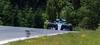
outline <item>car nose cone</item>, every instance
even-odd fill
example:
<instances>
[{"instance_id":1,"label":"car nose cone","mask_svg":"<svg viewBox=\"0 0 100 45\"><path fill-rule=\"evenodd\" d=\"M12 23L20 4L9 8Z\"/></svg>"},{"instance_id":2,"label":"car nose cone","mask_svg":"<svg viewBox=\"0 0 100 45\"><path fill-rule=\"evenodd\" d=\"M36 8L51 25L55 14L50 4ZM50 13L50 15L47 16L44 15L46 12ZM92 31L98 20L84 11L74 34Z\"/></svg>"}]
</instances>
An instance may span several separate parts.
<instances>
[{"instance_id":1,"label":"car nose cone","mask_svg":"<svg viewBox=\"0 0 100 45\"><path fill-rule=\"evenodd\" d=\"M61 23L56 24L58 25L58 30L60 30L62 25Z\"/></svg>"}]
</instances>

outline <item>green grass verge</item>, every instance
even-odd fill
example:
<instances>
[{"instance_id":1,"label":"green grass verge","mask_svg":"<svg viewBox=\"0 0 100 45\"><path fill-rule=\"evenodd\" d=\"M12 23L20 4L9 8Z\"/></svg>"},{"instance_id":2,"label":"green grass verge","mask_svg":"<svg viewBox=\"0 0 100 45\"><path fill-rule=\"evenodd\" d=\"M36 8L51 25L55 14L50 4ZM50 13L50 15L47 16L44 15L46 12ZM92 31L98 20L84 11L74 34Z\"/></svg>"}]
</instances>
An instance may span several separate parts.
<instances>
[{"instance_id":1,"label":"green grass verge","mask_svg":"<svg viewBox=\"0 0 100 45\"><path fill-rule=\"evenodd\" d=\"M20 41L13 42L6 44L3 45L100 45L100 31L84 31L77 33L73 33L61 34L54 36L41 36L31 39Z\"/></svg>"}]
</instances>

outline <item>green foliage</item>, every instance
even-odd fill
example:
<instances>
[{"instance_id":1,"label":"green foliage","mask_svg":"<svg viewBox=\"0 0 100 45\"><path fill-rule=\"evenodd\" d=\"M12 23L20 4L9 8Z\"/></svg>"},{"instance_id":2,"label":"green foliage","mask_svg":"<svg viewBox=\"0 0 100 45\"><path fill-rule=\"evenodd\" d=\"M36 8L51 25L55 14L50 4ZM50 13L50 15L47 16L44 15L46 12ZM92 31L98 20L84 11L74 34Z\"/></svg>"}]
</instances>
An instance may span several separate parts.
<instances>
[{"instance_id":1,"label":"green foliage","mask_svg":"<svg viewBox=\"0 0 100 45\"><path fill-rule=\"evenodd\" d=\"M42 17L44 21L49 19L49 17L46 12L43 12L42 15Z\"/></svg>"},{"instance_id":2,"label":"green foliage","mask_svg":"<svg viewBox=\"0 0 100 45\"><path fill-rule=\"evenodd\" d=\"M1 16L0 18L0 25L4 24L3 23L1 19Z\"/></svg>"},{"instance_id":3,"label":"green foliage","mask_svg":"<svg viewBox=\"0 0 100 45\"><path fill-rule=\"evenodd\" d=\"M14 15L12 15L13 10L11 6L10 7L10 3L8 1L4 1L2 4L3 6L1 7L3 7L1 11L1 15L2 17L1 18L5 26L6 25L13 25L12 21L13 22L13 20L12 20Z\"/></svg>"},{"instance_id":4,"label":"green foliage","mask_svg":"<svg viewBox=\"0 0 100 45\"><path fill-rule=\"evenodd\" d=\"M34 24L35 22L34 27L37 28L43 28L44 22L42 15L42 11L41 10L37 10L34 14L35 14L34 19Z\"/></svg>"},{"instance_id":5,"label":"green foliage","mask_svg":"<svg viewBox=\"0 0 100 45\"><path fill-rule=\"evenodd\" d=\"M3 23L0 19L0 25L4 24Z\"/></svg>"},{"instance_id":6,"label":"green foliage","mask_svg":"<svg viewBox=\"0 0 100 45\"><path fill-rule=\"evenodd\" d=\"M60 14L61 18L65 18L67 21L68 22L70 23L71 21L70 20L71 18L70 13L74 11L74 6L73 8L72 4L67 1L64 3L66 4L65 7L63 7Z\"/></svg>"},{"instance_id":7,"label":"green foliage","mask_svg":"<svg viewBox=\"0 0 100 45\"><path fill-rule=\"evenodd\" d=\"M78 26L77 26L73 28L74 30L72 31L84 31L84 29Z\"/></svg>"},{"instance_id":8,"label":"green foliage","mask_svg":"<svg viewBox=\"0 0 100 45\"><path fill-rule=\"evenodd\" d=\"M100 12L99 14L100 9L99 11L100 6L99 5L100 3L97 2L100 0L82 0L81 3L82 1L81 5L83 6L79 9L81 11L77 11L80 13L78 14L85 15L81 17L83 17L79 25L81 25L81 26L86 28L87 29L94 29L98 28L98 24L100 23L99 19L100 20L99 16L100 18ZM87 17L88 17L88 18L87 19Z\"/></svg>"},{"instance_id":9,"label":"green foliage","mask_svg":"<svg viewBox=\"0 0 100 45\"><path fill-rule=\"evenodd\" d=\"M85 28L89 28L90 24L89 26L90 21L88 20L91 20L87 17L85 17L79 25L80 27Z\"/></svg>"},{"instance_id":10,"label":"green foliage","mask_svg":"<svg viewBox=\"0 0 100 45\"><path fill-rule=\"evenodd\" d=\"M68 5L69 7L68 8L70 8L70 2L69 4L68 0L48 0L47 5L46 11L49 17L49 20L53 22L56 18L60 18L61 16L61 11L62 13L65 7L66 9ZM69 10L70 10L71 9L69 9Z\"/></svg>"},{"instance_id":11,"label":"green foliage","mask_svg":"<svg viewBox=\"0 0 100 45\"><path fill-rule=\"evenodd\" d=\"M81 7L80 2L82 0L72 0L72 4L75 10L79 9Z\"/></svg>"},{"instance_id":12,"label":"green foliage","mask_svg":"<svg viewBox=\"0 0 100 45\"><path fill-rule=\"evenodd\" d=\"M34 27L34 14L32 10L32 8L26 8L23 10L19 10L18 14L19 16L19 20L20 26L33 27Z\"/></svg>"},{"instance_id":13,"label":"green foliage","mask_svg":"<svg viewBox=\"0 0 100 45\"><path fill-rule=\"evenodd\" d=\"M47 29L48 23L50 21L46 20L44 23L44 28Z\"/></svg>"},{"instance_id":14,"label":"green foliage","mask_svg":"<svg viewBox=\"0 0 100 45\"><path fill-rule=\"evenodd\" d=\"M91 29L95 29L97 28L99 23L100 23L100 12L99 14L100 10L100 5L99 7L100 3L99 4L100 0L40 0L42 1L38 0L26 0L28 1L24 0L26 1L22 0L0 0L0 15L1 19L0 19L1 21L0 22L3 22L0 24L7 25L16 26L20 26L31 27L42 28L46 20L53 22L56 18L62 18L66 19L68 23L72 23L74 27L75 26L78 26L82 28Z\"/></svg>"}]
</instances>

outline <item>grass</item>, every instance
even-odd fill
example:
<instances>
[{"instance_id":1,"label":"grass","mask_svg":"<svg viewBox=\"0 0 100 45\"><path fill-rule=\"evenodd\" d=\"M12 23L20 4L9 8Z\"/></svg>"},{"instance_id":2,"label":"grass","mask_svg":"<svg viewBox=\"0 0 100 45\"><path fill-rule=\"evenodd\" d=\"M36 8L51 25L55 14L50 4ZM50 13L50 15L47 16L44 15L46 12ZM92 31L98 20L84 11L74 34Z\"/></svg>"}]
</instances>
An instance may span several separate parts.
<instances>
[{"instance_id":1,"label":"grass","mask_svg":"<svg viewBox=\"0 0 100 45\"><path fill-rule=\"evenodd\" d=\"M13 42L6 44L3 45L100 45L100 31L84 31L77 33L73 33L61 34L54 36L41 36L31 39L20 41Z\"/></svg>"}]
</instances>

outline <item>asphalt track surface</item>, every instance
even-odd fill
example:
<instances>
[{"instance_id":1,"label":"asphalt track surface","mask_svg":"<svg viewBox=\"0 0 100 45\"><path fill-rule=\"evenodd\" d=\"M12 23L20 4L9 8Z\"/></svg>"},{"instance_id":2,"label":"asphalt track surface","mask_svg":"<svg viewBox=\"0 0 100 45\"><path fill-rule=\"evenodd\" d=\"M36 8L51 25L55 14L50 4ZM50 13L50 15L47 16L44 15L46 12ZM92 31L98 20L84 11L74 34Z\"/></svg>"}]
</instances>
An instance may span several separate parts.
<instances>
[{"instance_id":1,"label":"asphalt track surface","mask_svg":"<svg viewBox=\"0 0 100 45\"><path fill-rule=\"evenodd\" d=\"M0 26L0 41L2 41L14 39L19 38L26 37L27 34L26 34L25 30L29 30L31 34L29 35L32 36L38 36L43 35L54 34L59 33L57 34L63 33L67 33L71 31L63 31L53 30L41 29L31 28L19 27L5 26Z\"/></svg>"}]
</instances>

